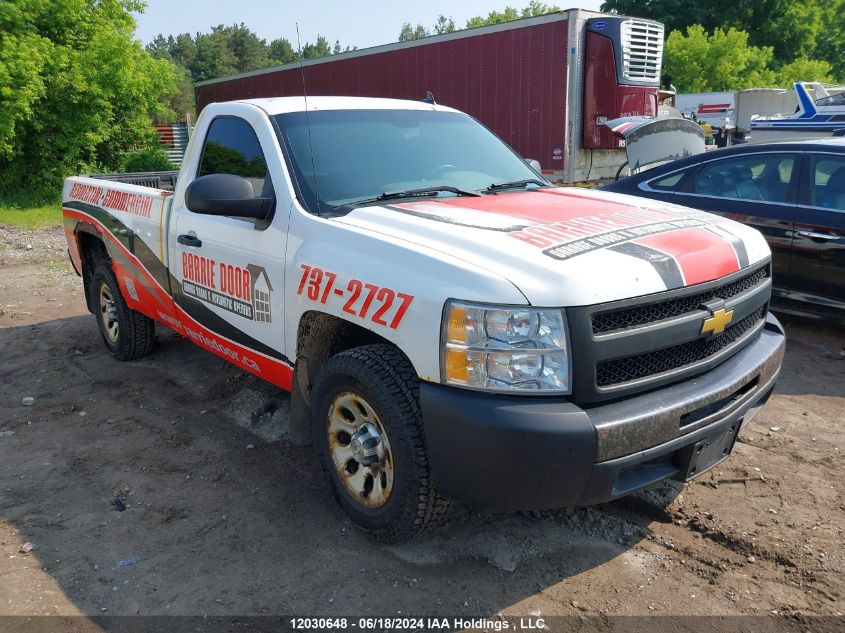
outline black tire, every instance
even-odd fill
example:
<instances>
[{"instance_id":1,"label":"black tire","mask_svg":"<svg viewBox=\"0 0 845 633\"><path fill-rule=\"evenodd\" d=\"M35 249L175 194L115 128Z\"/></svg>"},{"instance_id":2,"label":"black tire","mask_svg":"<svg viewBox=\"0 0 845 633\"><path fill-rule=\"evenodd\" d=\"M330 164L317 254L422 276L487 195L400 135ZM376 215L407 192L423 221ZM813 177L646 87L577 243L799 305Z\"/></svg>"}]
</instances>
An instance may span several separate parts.
<instances>
[{"instance_id":1,"label":"black tire","mask_svg":"<svg viewBox=\"0 0 845 633\"><path fill-rule=\"evenodd\" d=\"M96 319L101 336L106 346L115 358L122 361L134 360L147 355L153 350L155 339L155 322L145 315L129 308L123 296L109 260L99 256L94 261L89 286L89 303ZM105 309L101 304L101 296L102 292L108 292L112 300L113 312L113 322L116 326L116 330L109 330L103 315Z\"/></svg>"},{"instance_id":2,"label":"black tire","mask_svg":"<svg viewBox=\"0 0 845 633\"><path fill-rule=\"evenodd\" d=\"M315 381L311 402L312 428L315 448L323 468L330 480L336 498L352 522L378 540L387 543L405 542L440 524L447 518L452 506L451 502L438 494L432 483L419 400L419 381L407 358L398 350L388 345L376 344L348 350L328 359L321 368ZM338 399L348 394L360 396L373 410L386 437L392 468L392 486L386 501L379 507L367 507L347 489L333 462L329 427Z\"/></svg>"}]
</instances>

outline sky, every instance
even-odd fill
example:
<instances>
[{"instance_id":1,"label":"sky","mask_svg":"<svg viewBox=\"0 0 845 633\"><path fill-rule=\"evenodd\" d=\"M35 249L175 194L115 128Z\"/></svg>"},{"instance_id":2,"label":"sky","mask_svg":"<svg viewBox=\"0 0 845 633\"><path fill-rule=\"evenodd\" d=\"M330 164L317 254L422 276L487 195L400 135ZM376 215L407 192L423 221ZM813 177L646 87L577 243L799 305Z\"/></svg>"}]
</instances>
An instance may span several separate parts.
<instances>
[{"instance_id":1,"label":"sky","mask_svg":"<svg viewBox=\"0 0 845 633\"><path fill-rule=\"evenodd\" d=\"M468 18L498 10L510 5L519 9L528 4L528 0L433 0L409 2L397 0L310 0L295 2L280 0L243 0L236 2L229 0L147 0L147 8L144 14L136 16L138 24L136 37L146 44L160 33L167 35L183 33L209 32L213 25L242 23L268 41L281 37L287 38L296 47L296 25L298 21L302 44L315 41L318 34L325 36L332 45L338 38L342 45L355 45L362 48L396 41L403 22L418 23L430 28L440 13L453 18L460 29ZM598 10L602 0L579 0L576 6L586 9ZM546 0L546 4L556 4L564 8L570 8L565 3Z\"/></svg>"}]
</instances>

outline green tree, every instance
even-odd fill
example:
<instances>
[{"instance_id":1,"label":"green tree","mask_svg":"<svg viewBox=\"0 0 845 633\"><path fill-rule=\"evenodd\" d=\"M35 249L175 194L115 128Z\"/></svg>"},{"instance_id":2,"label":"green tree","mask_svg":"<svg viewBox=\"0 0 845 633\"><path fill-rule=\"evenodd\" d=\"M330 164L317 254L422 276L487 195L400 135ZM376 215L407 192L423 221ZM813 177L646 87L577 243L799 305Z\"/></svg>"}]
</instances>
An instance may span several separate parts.
<instances>
[{"instance_id":1,"label":"green tree","mask_svg":"<svg viewBox=\"0 0 845 633\"><path fill-rule=\"evenodd\" d=\"M795 81L805 80L829 81L831 67L827 62L800 57L787 64L776 64L773 47L758 47L749 44L749 33L732 28L725 30L717 28L710 36L700 24L688 27L686 35L677 30L670 33L665 43L663 72L665 84L672 83L682 92L728 91L756 87L787 87Z\"/></svg>"},{"instance_id":2,"label":"green tree","mask_svg":"<svg viewBox=\"0 0 845 633\"><path fill-rule=\"evenodd\" d=\"M555 12L560 10L558 6L545 4L536 0L531 0L525 7L519 10L507 5L501 12L494 10L486 16L476 16L467 20L465 28L472 28L507 22L524 18L533 17ZM440 14L432 27L428 28L421 24L412 25L408 22L403 23L399 34L398 41L411 41L434 35L439 35L454 32L457 28L453 18Z\"/></svg>"},{"instance_id":3,"label":"green tree","mask_svg":"<svg viewBox=\"0 0 845 633\"><path fill-rule=\"evenodd\" d=\"M534 17L560 11L560 7L556 5L547 5L536 0L530 0L527 6L521 10L521 17L523 18Z\"/></svg>"},{"instance_id":4,"label":"green tree","mask_svg":"<svg viewBox=\"0 0 845 633\"><path fill-rule=\"evenodd\" d=\"M723 21L712 15L708 7L713 7L713 13L717 13L725 2L721 0L648 0L605 0L601 6L601 11L655 20L664 24L667 34L676 31L685 31L687 27L697 24L702 25L709 31L722 26ZM719 23L710 23L714 20Z\"/></svg>"},{"instance_id":5,"label":"green tree","mask_svg":"<svg viewBox=\"0 0 845 633\"><path fill-rule=\"evenodd\" d=\"M500 12L495 10L489 13L486 17L480 16L476 16L468 20L466 24L466 28L473 28L507 22L519 19L520 15L518 11L512 7L507 6Z\"/></svg>"},{"instance_id":6,"label":"green tree","mask_svg":"<svg viewBox=\"0 0 845 633\"><path fill-rule=\"evenodd\" d=\"M774 71L774 80L773 84L778 87L788 87L796 82L803 81L810 79L821 82L834 82L831 65L827 62L822 60L813 60L805 58L799 58L788 64L782 66Z\"/></svg>"},{"instance_id":7,"label":"green tree","mask_svg":"<svg viewBox=\"0 0 845 633\"><path fill-rule=\"evenodd\" d=\"M667 83L672 83L682 92L699 92L733 90L770 85L774 78L769 66L773 56L772 48L761 48L748 45L748 34L732 28L727 30L717 29L709 36L701 25L688 27L686 35L677 30L670 33L664 48L664 75Z\"/></svg>"},{"instance_id":8,"label":"green tree","mask_svg":"<svg viewBox=\"0 0 845 633\"><path fill-rule=\"evenodd\" d=\"M268 47L266 41L260 38L242 23L238 25L229 26L223 29L229 40L228 46L236 58L236 67L238 72L245 72L269 66L270 62Z\"/></svg>"},{"instance_id":9,"label":"green tree","mask_svg":"<svg viewBox=\"0 0 845 633\"><path fill-rule=\"evenodd\" d=\"M272 41L269 45L268 52L271 62L274 65L289 63L297 60L298 56L290 42L284 38L280 38Z\"/></svg>"},{"instance_id":10,"label":"green tree","mask_svg":"<svg viewBox=\"0 0 845 633\"><path fill-rule=\"evenodd\" d=\"M411 41L421 39L432 34L421 24L417 24L415 27L407 22L402 25L400 32L398 41Z\"/></svg>"},{"instance_id":11,"label":"green tree","mask_svg":"<svg viewBox=\"0 0 845 633\"><path fill-rule=\"evenodd\" d=\"M192 37L188 33L184 33L177 36L174 40L173 44L170 49L170 53L174 62L184 68L190 69L196 61L197 53L197 47Z\"/></svg>"},{"instance_id":12,"label":"green tree","mask_svg":"<svg viewBox=\"0 0 845 633\"><path fill-rule=\"evenodd\" d=\"M148 52L158 59L166 59L173 62L171 51L175 43L175 40L173 36L166 37L162 34L159 34L145 47Z\"/></svg>"},{"instance_id":13,"label":"green tree","mask_svg":"<svg viewBox=\"0 0 845 633\"><path fill-rule=\"evenodd\" d=\"M725 30L732 28L749 33L748 42L755 46L769 46L773 48L774 58L778 63L787 63L802 57L811 57L815 55L826 19L831 13L831 5L839 4L839 16L842 16L843 0L726 0L605 0L601 7L603 11L652 19L664 23L667 33L684 30L691 25L700 24L709 33L718 28ZM839 30L838 41L841 47L843 31Z\"/></svg>"},{"instance_id":14,"label":"green tree","mask_svg":"<svg viewBox=\"0 0 845 633\"><path fill-rule=\"evenodd\" d=\"M169 89L162 95L161 99L164 109L154 114L153 119L155 123L171 123L175 121L184 121L187 114L194 115L196 110L194 83L188 70L178 64L174 64L173 78Z\"/></svg>"},{"instance_id":15,"label":"green tree","mask_svg":"<svg viewBox=\"0 0 845 633\"><path fill-rule=\"evenodd\" d=\"M302 55L304 59L314 59L324 57L331 55L331 48L326 38L319 34L314 44L306 42L302 49Z\"/></svg>"},{"instance_id":16,"label":"green tree","mask_svg":"<svg viewBox=\"0 0 845 633\"><path fill-rule=\"evenodd\" d=\"M197 52L194 62L188 67L195 82L229 75L238 74L238 60L230 45L230 38L224 26L220 25L212 28L211 33L197 34L195 41Z\"/></svg>"},{"instance_id":17,"label":"green tree","mask_svg":"<svg viewBox=\"0 0 845 633\"><path fill-rule=\"evenodd\" d=\"M500 12L495 10L489 13L486 17L478 16L469 19L466 24L466 28L473 28L507 22L523 18L534 17L555 12L561 9L555 5L547 5L536 0L531 0L527 6L520 10L507 6Z\"/></svg>"},{"instance_id":18,"label":"green tree","mask_svg":"<svg viewBox=\"0 0 845 633\"><path fill-rule=\"evenodd\" d=\"M843 42L845 38L845 0L828 0L822 19L822 26L817 45L816 56L821 59L831 64L833 75L836 81L845 83L845 46Z\"/></svg>"},{"instance_id":19,"label":"green tree","mask_svg":"<svg viewBox=\"0 0 845 633\"><path fill-rule=\"evenodd\" d=\"M151 116L165 109L160 100L174 85L174 67L169 61L152 57L134 38L135 23L131 13L143 10L143 3L135 0L16 0L0 4L0 192L25 191L55 196L64 176L78 171L118 167L126 151L150 143L152 139Z\"/></svg>"},{"instance_id":20,"label":"green tree","mask_svg":"<svg viewBox=\"0 0 845 633\"><path fill-rule=\"evenodd\" d=\"M131 152L126 156L126 160L121 169L127 172L171 171L179 168L171 162L167 153L162 146L151 146Z\"/></svg>"},{"instance_id":21,"label":"green tree","mask_svg":"<svg viewBox=\"0 0 845 633\"><path fill-rule=\"evenodd\" d=\"M433 27L433 34L438 35L454 32L457 29L453 18L440 14L437 19Z\"/></svg>"},{"instance_id":22,"label":"green tree","mask_svg":"<svg viewBox=\"0 0 845 633\"><path fill-rule=\"evenodd\" d=\"M299 60L299 53L286 38L273 39L270 43L259 37L243 23L229 26L220 25L213 27L210 33L198 33L193 37L187 33L176 36L158 35L145 47L154 57L171 61L187 72L193 82L197 82ZM350 46L343 47L338 39L332 47L326 37L319 35L314 43L306 42L302 48L302 54L305 59L313 59L356 49ZM182 94L177 101L184 103L186 95Z\"/></svg>"}]
</instances>

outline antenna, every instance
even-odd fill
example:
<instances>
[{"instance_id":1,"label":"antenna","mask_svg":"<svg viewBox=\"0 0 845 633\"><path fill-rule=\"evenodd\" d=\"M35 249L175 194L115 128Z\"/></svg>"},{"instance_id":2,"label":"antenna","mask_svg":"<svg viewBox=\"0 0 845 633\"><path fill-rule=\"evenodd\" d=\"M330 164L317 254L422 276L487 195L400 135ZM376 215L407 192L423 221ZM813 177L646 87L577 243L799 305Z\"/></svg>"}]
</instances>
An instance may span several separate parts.
<instances>
[{"instance_id":1,"label":"antenna","mask_svg":"<svg viewBox=\"0 0 845 633\"><path fill-rule=\"evenodd\" d=\"M299 27L297 21L296 27L298 52L305 109L306 123L309 147L311 158L312 172L314 184L314 190L317 207L317 216L321 215L320 199L317 181L317 176L314 151L311 133L310 120L303 60L303 54L301 45Z\"/></svg>"}]
</instances>

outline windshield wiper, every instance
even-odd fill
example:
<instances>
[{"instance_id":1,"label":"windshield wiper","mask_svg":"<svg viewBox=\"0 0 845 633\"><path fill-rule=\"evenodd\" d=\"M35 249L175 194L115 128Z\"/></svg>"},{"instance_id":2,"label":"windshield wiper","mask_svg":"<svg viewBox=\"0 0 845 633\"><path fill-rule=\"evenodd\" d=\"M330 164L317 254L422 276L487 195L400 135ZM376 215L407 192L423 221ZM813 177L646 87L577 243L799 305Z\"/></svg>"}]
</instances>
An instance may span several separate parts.
<instances>
[{"instance_id":1,"label":"windshield wiper","mask_svg":"<svg viewBox=\"0 0 845 633\"><path fill-rule=\"evenodd\" d=\"M436 186L398 191L394 192L385 192L375 197L360 200L335 207L333 211L345 211L360 206L384 201L408 198L429 197L436 197L439 193L444 192L452 193L458 196L462 196L477 197L483 195L478 192L464 189L448 185L436 185Z\"/></svg>"},{"instance_id":2,"label":"windshield wiper","mask_svg":"<svg viewBox=\"0 0 845 633\"><path fill-rule=\"evenodd\" d=\"M542 187L547 187L552 186L548 183L537 179L526 179L522 180L506 182L492 184L483 190L485 192L492 192L514 188L525 188L529 185L533 184Z\"/></svg>"},{"instance_id":3,"label":"windshield wiper","mask_svg":"<svg viewBox=\"0 0 845 633\"><path fill-rule=\"evenodd\" d=\"M476 197L481 195L480 193L448 185L437 185L431 187L412 189L395 192L386 192L376 197L376 201L386 200L409 197L419 197L434 196L441 192L446 192L453 193L459 196L467 196Z\"/></svg>"}]
</instances>

